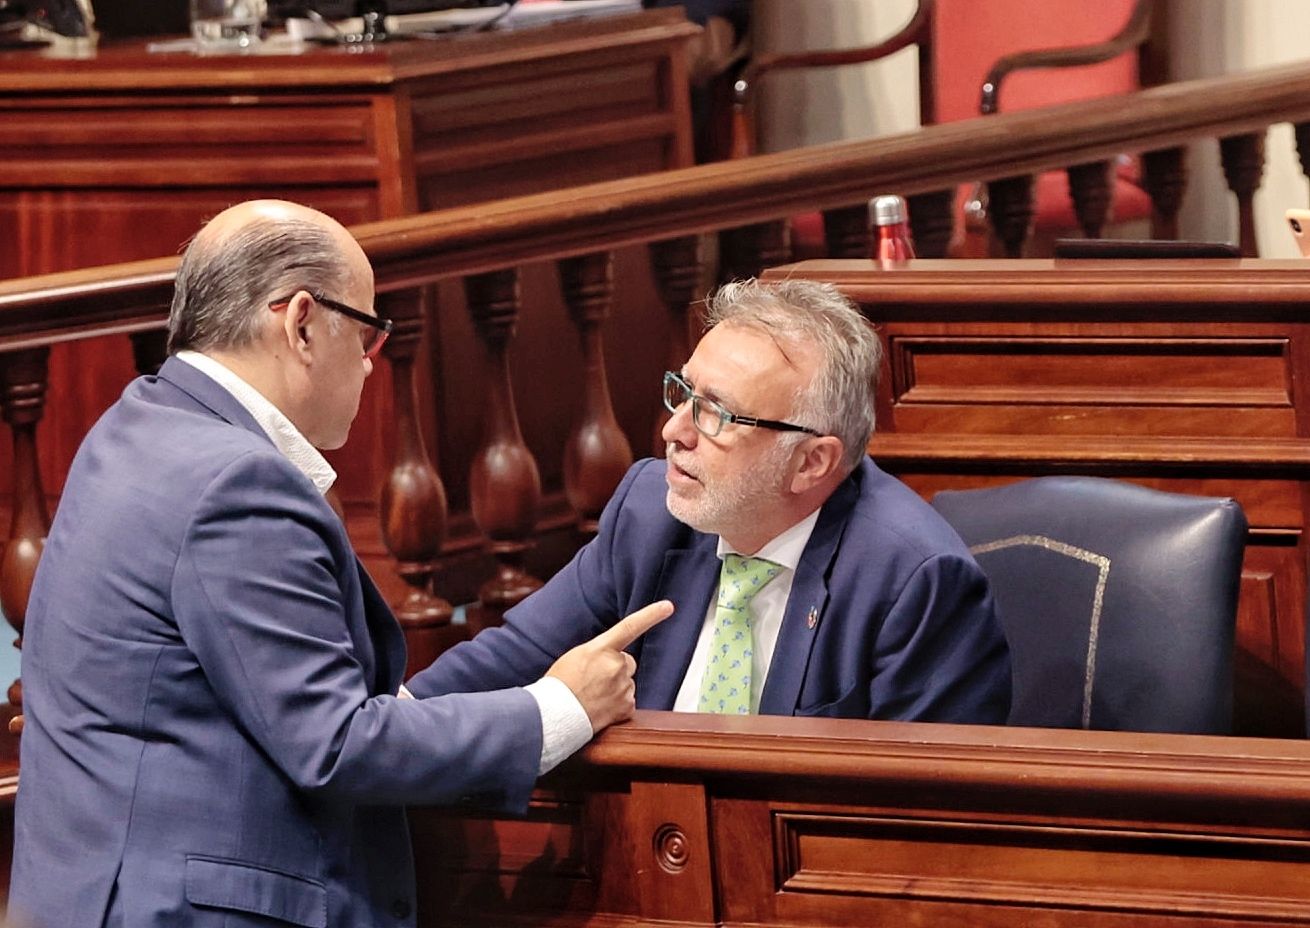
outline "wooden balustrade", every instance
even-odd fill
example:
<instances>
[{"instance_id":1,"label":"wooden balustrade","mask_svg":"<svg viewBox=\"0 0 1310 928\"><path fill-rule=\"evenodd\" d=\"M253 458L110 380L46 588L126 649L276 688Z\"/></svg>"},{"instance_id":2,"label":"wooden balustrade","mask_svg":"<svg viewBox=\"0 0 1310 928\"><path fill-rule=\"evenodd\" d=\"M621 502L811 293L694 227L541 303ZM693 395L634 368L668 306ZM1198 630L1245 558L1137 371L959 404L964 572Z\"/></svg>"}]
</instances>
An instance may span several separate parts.
<instances>
[{"instance_id":1,"label":"wooden balustrade","mask_svg":"<svg viewBox=\"0 0 1310 928\"><path fill-rule=\"evenodd\" d=\"M1142 157L1143 175L1142 182L1152 201L1151 233L1155 239L1179 239L1178 215L1186 182L1184 150L1181 146L1145 152Z\"/></svg>"},{"instance_id":2,"label":"wooden balustrade","mask_svg":"<svg viewBox=\"0 0 1310 928\"><path fill-rule=\"evenodd\" d=\"M1253 258L1258 255L1254 215L1254 196L1260 185L1264 167L1264 132L1226 136L1219 140L1220 152L1224 175L1229 187L1238 199L1239 241L1242 255Z\"/></svg>"},{"instance_id":3,"label":"wooden balustrade","mask_svg":"<svg viewBox=\"0 0 1310 928\"><path fill-rule=\"evenodd\" d=\"M0 565L0 609L19 635L14 646L21 649L24 621L32 584L50 523L37 463L36 428L44 413L47 383L49 348L39 347L0 355L0 409L13 437L14 476L11 523ZM22 712L22 683L16 679L9 687L7 697L15 712Z\"/></svg>"},{"instance_id":4,"label":"wooden balustrade","mask_svg":"<svg viewBox=\"0 0 1310 928\"><path fill-rule=\"evenodd\" d=\"M957 192L952 188L913 195L908 198L909 217L916 254L921 254L925 257L946 255L954 230L954 206ZM853 254L845 257L862 257ZM835 258L836 253L830 250Z\"/></svg>"},{"instance_id":5,"label":"wooden balustrade","mask_svg":"<svg viewBox=\"0 0 1310 928\"><path fill-rule=\"evenodd\" d=\"M523 570L524 553L530 548L541 494L539 469L521 434L512 388L508 350L515 333L520 301L518 270L513 268L470 276L465 281L469 309L486 350L485 380L486 406L482 411L483 439L473 463L469 482L473 515L487 539L487 549L497 560L496 574L479 589L480 625L497 624L504 611L541 586L542 581Z\"/></svg>"},{"instance_id":6,"label":"wooden balustrade","mask_svg":"<svg viewBox=\"0 0 1310 928\"><path fill-rule=\"evenodd\" d=\"M460 634L451 628L452 605L432 590L432 579L441 550L447 516L447 503L444 485L430 457L417 419L414 365L423 330L422 306L426 291L414 288L380 295L376 311L395 323L383 351L392 369L395 448L394 463L383 484L379 504L383 542L396 563L396 572L409 588L407 595L395 605L396 617L404 629L408 648L407 676L427 665Z\"/></svg>"},{"instance_id":7,"label":"wooden balustrade","mask_svg":"<svg viewBox=\"0 0 1310 928\"><path fill-rule=\"evenodd\" d=\"M674 371L678 371L690 356L693 342L691 329L695 315L690 307L699 298L698 289L702 282L704 263L701 237L697 236L686 236L652 243L650 247L651 260L661 296L671 317L665 368ZM662 456L664 452L663 426L668 420L668 413L661 407L650 446L653 456Z\"/></svg>"},{"instance_id":8,"label":"wooden balustrade","mask_svg":"<svg viewBox=\"0 0 1310 928\"><path fill-rule=\"evenodd\" d=\"M585 535L595 534L601 512L624 474L634 461L630 444L616 421L609 391L601 329L614 298L612 253L601 252L564 260L559 263L561 285L582 345L584 380L582 401L565 446L564 475L567 498L580 517L579 527Z\"/></svg>"},{"instance_id":9,"label":"wooden balustrade","mask_svg":"<svg viewBox=\"0 0 1310 928\"><path fill-rule=\"evenodd\" d=\"M392 442L391 459L373 478L383 501L380 515L347 505L347 524L375 569L381 556L390 562L391 592L418 645L419 629L448 629L442 593L451 582L464 602L465 576L487 581L478 597L488 622L531 590L576 544L574 525L592 520L629 453L622 444L658 447L658 369L679 366L689 353L690 306L713 271L704 267L701 233L725 231L721 265L743 275L786 259L786 216L806 210L827 210L830 241L847 255L863 248L862 205L871 194L893 190L907 194L921 244L935 250L949 227L941 222L960 183L1017 178L1018 207L993 196L993 216L1014 215L1013 248L1026 224L1021 197L1032 172L1074 165L1084 207L1090 232L1097 222L1101 165L1122 151L1140 151L1161 232L1175 226L1183 179L1181 145L1197 138L1223 139L1231 186L1247 204L1260 179L1260 144L1268 124L1291 120L1302 140L1310 136L1310 67L1294 66L1146 89L1128 96L936 126L892 137L772 154L354 226L376 269L380 302L399 322L377 385L390 388L389 421L361 427ZM157 366L173 258L0 283L0 351L7 354L95 336L132 335L138 371ZM572 427L543 432L534 417L521 424L519 407L541 410L541 384L515 375L521 369L539 370L543 351L562 373L549 391L570 395ZM536 307L526 316L519 297L520 268L537 282L542 261L557 265L561 329ZM632 267L635 248L658 293L653 303L637 294L611 292L610 267ZM486 362L447 372L440 349L467 329L469 345L481 345ZM28 521L43 492L15 487L12 511ZM554 341L520 345L514 335L520 323ZM19 534L33 545L43 529L24 523ZM416 294L435 282L437 298L426 304ZM568 530L569 540L543 543L546 533ZM61 397L53 397L44 421L59 416ZM467 316L451 310L466 299ZM604 327L622 325L607 340Z\"/></svg>"}]
</instances>

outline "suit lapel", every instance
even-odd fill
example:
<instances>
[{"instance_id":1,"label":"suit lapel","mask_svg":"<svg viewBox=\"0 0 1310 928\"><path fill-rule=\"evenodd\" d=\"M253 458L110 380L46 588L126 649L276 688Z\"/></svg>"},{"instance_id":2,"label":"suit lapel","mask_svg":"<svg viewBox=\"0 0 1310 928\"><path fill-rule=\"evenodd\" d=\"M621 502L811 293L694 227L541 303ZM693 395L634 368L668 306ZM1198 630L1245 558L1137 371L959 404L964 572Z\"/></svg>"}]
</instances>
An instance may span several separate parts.
<instances>
[{"instance_id":1,"label":"suit lapel","mask_svg":"<svg viewBox=\"0 0 1310 928\"><path fill-rule=\"evenodd\" d=\"M795 713L811 652L823 621L829 595L828 586L829 568L838 548L858 492L855 482L849 479L842 483L824 505L797 568L760 702L759 714L791 715Z\"/></svg>"},{"instance_id":2,"label":"suit lapel","mask_svg":"<svg viewBox=\"0 0 1310 928\"><path fill-rule=\"evenodd\" d=\"M691 547L667 552L655 599L667 598L675 604L676 610L673 616L653 628L643 639L636 678L636 700L638 708L671 709L684 677L705 619L711 594L717 584L721 564L717 554L717 537L696 533Z\"/></svg>"}]
</instances>

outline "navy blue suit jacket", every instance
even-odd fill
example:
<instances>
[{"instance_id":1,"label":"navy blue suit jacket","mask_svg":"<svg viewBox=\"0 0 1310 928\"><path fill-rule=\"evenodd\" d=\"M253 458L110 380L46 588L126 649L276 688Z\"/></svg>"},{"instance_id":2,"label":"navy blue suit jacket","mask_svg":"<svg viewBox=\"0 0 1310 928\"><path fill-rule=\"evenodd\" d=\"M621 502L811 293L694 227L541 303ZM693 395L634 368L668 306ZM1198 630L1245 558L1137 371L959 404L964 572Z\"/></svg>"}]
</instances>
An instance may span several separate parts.
<instances>
[{"instance_id":1,"label":"navy blue suit jacket","mask_svg":"<svg viewBox=\"0 0 1310 928\"><path fill-rule=\"evenodd\" d=\"M866 459L824 504L797 570L760 703L761 713L1004 724L1010 699L1010 658L985 578L957 535L921 498ZM406 684L417 696L494 689L537 679L559 654L601 632L623 616L657 599L671 599L677 612L634 644L637 706L670 710L684 677L718 579L717 537L695 531L670 516L665 505L665 462L648 459L628 471L602 516L597 537L545 586L506 614L506 623L452 649Z\"/></svg>"},{"instance_id":2,"label":"navy blue suit jacket","mask_svg":"<svg viewBox=\"0 0 1310 928\"><path fill-rule=\"evenodd\" d=\"M401 630L353 553L343 525L311 483L284 458L234 398L197 369L172 358L156 377L138 378L88 434L71 467L32 590L22 657L25 717L10 908L18 924L63 928L100 926L107 912L127 926L405 925L414 923L413 871L402 803L442 802L477 796L504 807L525 808L542 750L536 702L524 690L423 701L396 700L405 661Z\"/></svg>"}]
</instances>

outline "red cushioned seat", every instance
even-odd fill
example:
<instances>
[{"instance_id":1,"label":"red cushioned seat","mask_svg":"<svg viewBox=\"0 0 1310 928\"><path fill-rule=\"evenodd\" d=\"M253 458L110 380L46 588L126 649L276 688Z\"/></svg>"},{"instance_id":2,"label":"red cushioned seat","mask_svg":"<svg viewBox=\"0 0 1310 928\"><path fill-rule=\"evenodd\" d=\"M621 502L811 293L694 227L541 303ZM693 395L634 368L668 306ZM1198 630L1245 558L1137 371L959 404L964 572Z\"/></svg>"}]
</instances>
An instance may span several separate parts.
<instances>
[{"instance_id":1,"label":"red cushioned seat","mask_svg":"<svg viewBox=\"0 0 1310 928\"><path fill-rule=\"evenodd\" d=\"M990 0L937 0L932 25L937 123L978 117L982 81L999 58L1022 51L1083 46L1105 41L1122 29L1132 14L1137 0ZM1006 76L1000 95L1000 111L1022 110L1135 91L1139 85L1136 53L1128 52L1096 65L1018 71ZM1043 238L1080 234L1069 193L1067 175L1061 170L1040 175L1036 181L1034 231ZM1115 167L1110 223L1144 219L1151 215L1151 200L1136 182L1139 173L1135 159ZM797 259L826 255L820 213L796 215L792 220L792 246ZM957 237L963 234L963 212L957 208Z\"/></svg>"}]
</instances>

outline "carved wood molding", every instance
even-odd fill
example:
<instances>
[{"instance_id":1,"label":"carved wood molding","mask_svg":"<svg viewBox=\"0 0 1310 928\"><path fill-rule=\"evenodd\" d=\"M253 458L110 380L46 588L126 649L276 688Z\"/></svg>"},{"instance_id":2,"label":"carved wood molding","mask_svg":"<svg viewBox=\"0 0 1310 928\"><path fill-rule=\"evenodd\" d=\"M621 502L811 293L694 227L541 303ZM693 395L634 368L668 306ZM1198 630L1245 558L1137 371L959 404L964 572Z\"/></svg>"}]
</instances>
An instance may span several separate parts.
<instances>
[{"instance_id":1,"label":"carved wood molding","mask_svg":"<svg viewBox=\"0 0 1310 928\"><path fill-rule=\"evenodd\" d=\"M1236 802L1252 814L1286 821L1296 808L1310 811L1310 743L1290 740L1041 729L767 716L739 718L639 710L631 722L606 730L564 769L577 776L589 769L681 772L751 780L802 775L815 788L824 782L860 781L875 790L878 783L921 784L927 789L963 786L1038 793L1113 794L1200 804Z\"/></svg>"},{"instance_id":2,"label":"carved wood molding","mask_svg":"<svg viewBox=\"0 0 1310 928\"><path fill-rule=\"evenodd\" d=\"M1310 281L1303 259L1216 259L1132 261L1089 261L1041 259L976 259L972 260L916 260L904 269L883 270L871 281L872 262L819 260L767 271L762 278L773 281L802 273L806 278L833 282L855 301L869 303L876 321L895 319L903 306L921 319L924 306L949 306L952 321L975 316L994 320L997 307L1021 307L1026 317L1058 319L1064 307L1098 307L1098 321L1147 316L1156 319L1205 319L1216 313L1229 322L1275 318L1293 320L1303 318L1301 310L1310 299ZM1259 303L1252 303L1252 287L1259 290ZM1250 312L1234 312L1234 306L1251 306Z\"/></svg>"}]
</instances>

